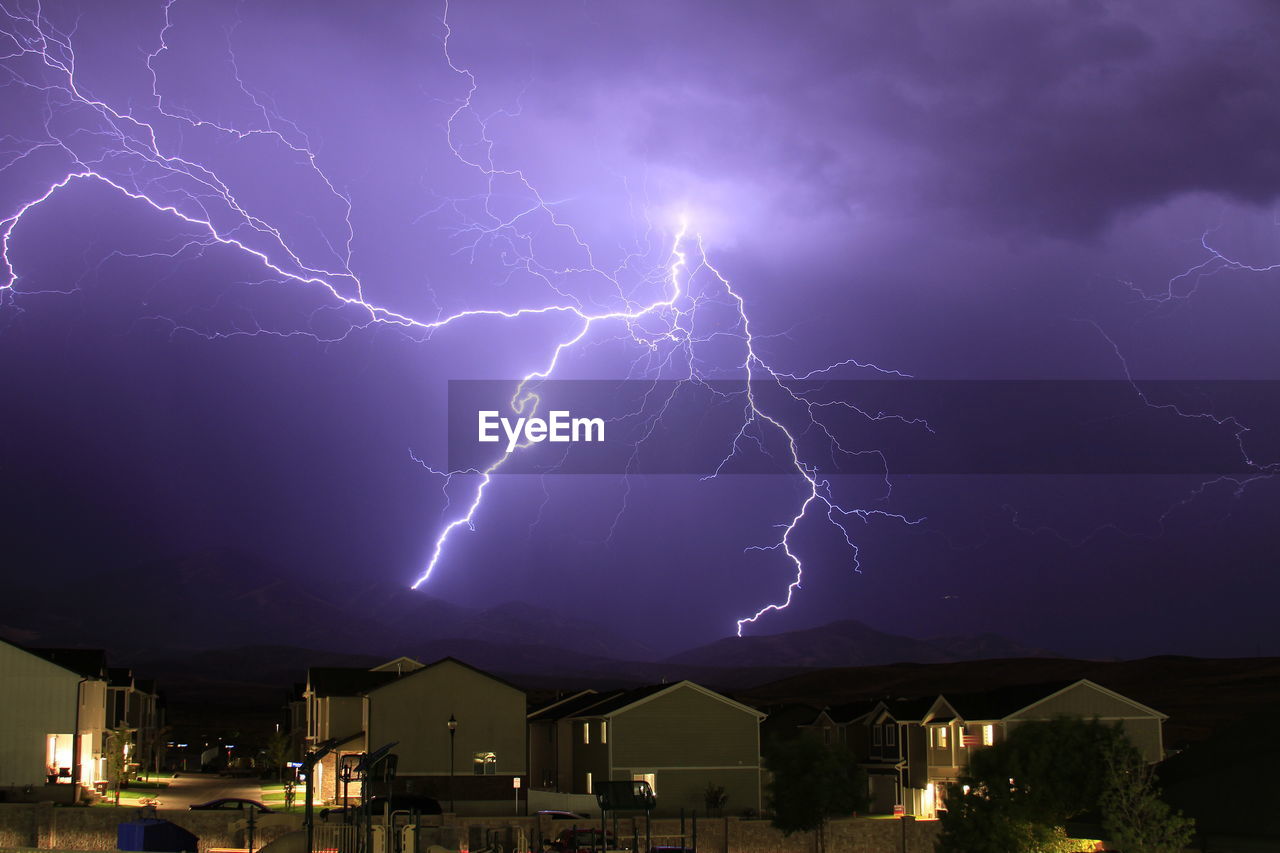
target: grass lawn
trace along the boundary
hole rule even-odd
[[[261,802],[274,811],[300,814],[304,812],[303,802],[305,791],[304,786],[300,784],[296,786],[294,804],[290,809],[286,810],[284,806],[285,800],[284,783],[264,783],[261,787]]]
[[[141,800],[155,798],[158,793],[154,790],[138,790],[129,788],[120,790],[119,806],[141,806]],[[115,807],[115,791],[110,789],[93,805],[97,807]]]

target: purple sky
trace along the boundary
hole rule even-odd
[[[1280,379],[1280,277],[1275,198],[1280,195],[1279,10],[1269,2],[1169,3],[457,3],[447,16],[441,3],[44,3],[2,1],[0,20],[0,234],[6,239],[0,303],[0,535],[15,571],[66,579],[218,546],[252,553],[320,586],[376,581],[408,585],[419,577],[441,532],[474,499],[474,479],[443,481],[413,459],[443,467],[446,380],[516,378],[539,368],[575,328],[572,315],[464,319],[433,331],[370,321],[351,298],[426,322],[472,310],[516,311],[572,301],[595,312],[658,297],[682,211],[745,306],[762,360],[793,375],[852,358],[927,379],[1154,379]],[[927,521],[913,525],[880,515],[848,523],[862,571],[840,532],[814,510],[788,540],[805,565],[805,584],[786,613],[765,615],[754,631],[784,630],[846,617],[917,637],[993,631],[1039,646],[1076,654],[1280,654],[1275,480],[1100,477],[903,477],[887,498],[878,482],[841,480],[841,503]],[[783,596],[795,569],[772,545],[807,497],[802,477],[640,478],[497,478],[472,521],[454,533],[423,592],[470,605],[520,599],[590,615],[672,649],[730,633],[736,620]],[[621,379],[645,350],[611,326],[566,351],[557,376]],[[1274,462],[1275,431],[1258,427],[1245,440],[1259,463]],[[737,337],[708,339],[706,368],[732,364]],[[724,300],[703,316],[735,329]]]

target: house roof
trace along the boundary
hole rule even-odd
[[[113,687],[128,687],[133,686],[133,674],[128,668],[112,667],[108,669],[109,684]]]
[[[379,672],[356,667],[313,667],[308,670],[308,686],[318,696],[357,696],[372,688],[397,678],[396,672]]]
[[[761,724],[761,737],[765,740],[790,737],[798,732],[799,728],[814,725],[821,717],[823,710],[815,706],[801,703],[786,703],[767,706],[763,709],[768,718]]]
[[[657,684],[626,690],[613,691],[602,697],[599,702],[591,704],[583,708],[576,716],[606,716],[675,686],[675,684]]]
[[[1078,682],[1074,680],[1034,684],[1006,686],[987,691],[965,694],[949,694],[945,697],[961,718],[968,721],[989,720],[1001,720]]]
[[[384,687],[397,680],[413,678],[445,664],[454,664],[520,693],[525,694],[525,690],[505,680],[465,662],[451,656],[447,656],[428,664],[424,665],[417,669],[401,673],[389,672],[374,673],[380,675],[389,675],[393,676],[369,687],[362,692],[369,693]]]
[[[881,703],[889,716],[898,722],[921,722],[929,712],[936,700],[936,696],[915,698],[904,698],[885,700]]]
[[[723,695],[690,681],[685,680],[671,684],[650,685],[620,692],[596,705],[589,706],[577,714],[578,717],[601,717],[610,716],[644,703],[666,692],[681,688],[689,688],[762,719],[768,716],[759,710],[735,701]]]
[[[446,663],[453,663],[520,692],[524,691],[493,675],[452,657],[446,657],[415,669],[367,669],[356,667],[313,667],[308,669],[308,683],[316,696],[357,696],[370,693],[399,680],[414,677]],[[402,659],[396,659],[391,666]]]
[[[409,671],[415,671],[424,667],[424,664],[417,660],[406,656],[401,656],[371,668],[374,671],[391,671],[399,673],[403,673]]]
[[[877,702],[873,701],[863,701],[852,703],[848,703],[824,709],[832,721],[839,724],[846,724],[854,721],[866,715],[875,709]]]
[[[27,648],[28,652],[87,678],[106,679],[108,670],[105,651],[100,649],[62,648]]]
[[[528,717],[529,721],[546,721],[559,719],[565,716],[571,715],[582,708],[601,700],[602,693],[591,689],[585,689],[543,704],[529,712]]]

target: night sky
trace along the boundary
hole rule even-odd
[[[454,527],[429,580],[413,591],[443,532],[476,498],[475,476],[445,477],[448,380],[517,379],[544,368],[562,343],[556,378],[613,380],[698,375],[741,379],[743,320],[709,263],[741,299],[759,364],[793,377],[849,360],[928,380],[1128,380],[1196,380],[1279,380],[1280,8],[1268,2],[801,3],[715,2],[217,3],[3,3],[0,9],[0,540],[5,574],[64,582],[216,548],[248,554],[317,589],[379,582],[472,607],[518,599],[609,624],[669,651],[733,633],[736,621],[785,596],[796,567],[776,545],[810,493],[802,475],[601,475],[495,476],[468,526]],[[767,634],[851,617],[882,630],[922,637],[992,632],[1069,655],[1280,655],[1277,413],[1224,411],[1209,398],[1164,411],[1150,446],[1198,413],[1232,443],[1241,423],[1246,473],[907,474],[830,479],[849,541],[818,499],[787,537],[805,576],[787,611],[767,613],[746,632]],[[691,298],[701,292],[696,350],[667,335],[685,303],[629,324],[579,319],[663,300],[683,216]],[[823,377],[864,380],[885,374],[847,362]],[[840,437],[852,447],[872,447],[855,426]]]

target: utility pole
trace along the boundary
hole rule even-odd
[[[305,789],[304,822],[306,834],[306,853],[310,853],[313,849],[314,831],[314,815],[313,811],[314,789],[314,769],[321,759],[335,748],[340,740],[336,738],[331,738],[316,746],[314,750],[305,755],[302,763],[305,774]]]
[[[456,810],[454,796],[454,776],[455,738],[458,722],[452,713],[447,723],[450,741],[450,763],[449,782],[450,812],[454,813]]]

